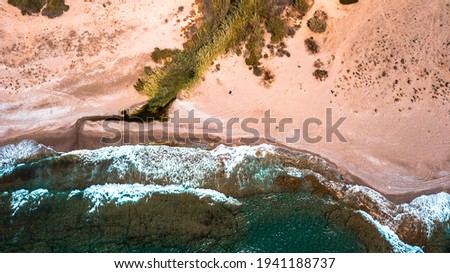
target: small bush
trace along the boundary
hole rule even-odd
[[[20,9],[23,16],[24,15],[30,15],[33,13],[39,13],[42,9],[45,4],[46,0],[8,0],[7,3],[16,7]]]
[[[63,0],[47,0],[47,4],[45,8],[42,11],[42,15],[51,18],[55,18],[62,15],[65,12],[69,10],[69,6],[65,4],[65,1]]]
[[[356,3],[360,2],[357,0],[340,0],[339,2],[344,5],[347,5]]]
[[[247,65],[252,66],[256,66],[260,65],[260,61],[259,60],[263,57],[262,52],[265,44],[264,37],[264,31],[258,22],[253,22],[251,26],[252,31],[249,37],[249,39],[246,45],[247,53],[249,55],[245,60]]]
[[[314,62],[313,66],[314,64],[314,67],[318,69],[322,68],[324,64],[323,63],[320,59],[318,59]]]
[[[328,77],[328,71],[319,69],[317,69],[313,72],[313,76],[318,80],[323,81],[327,79]]]
[[[166,61],[170,61],[170,59],[172,59],[174,55],[178,54],[181,51],[177,49],[165,49],[155,48],[155,49],[151,55],[152,60],[157,63],[162,63]]]
[[[7,0],[8,4],[15,6],[21,10],[22,15],[30,15],[33,13],[38,13],[42,11],[42,15],[50,18],[54,18],[60,16],[65,12],[69,10],[69,6],[65,4],[65,0]]]
[[[305,39],[305,46],[308,52],[313,53],[311,54],[316,54],[318,53],[320,49],[318,45],[314,39],[315,38],[312,37]]]
[[[253,69],[253,74],[258,77],[263,75],[264,71],[263,69],[257,66],[256,65]]]
[[[268,70],[269,69],[264,69],[263,75],[264,74],[263,80],[266,85],[272,84],[274,82],[275,78],[275,76],[272,71]]]
[[[147,66],[144,67],[144,72],[146,75],[150,75],[153,74],[153,69],[151,67]]]
[[[315,11],[313,18],[309,19],[307,23],[308,26],[312,32],[318,33],[322,33],[326,31],[327,26],[327,22],[328,16],[325,12],[321,10],[316,10],[318,11]]]
[[[279,16],[274,16],[276,17],[272,17],[266,21],[266,25],[267,33],[268,31],[271,35],[271,42],[274,43],[280,43],[288,34],[288,26],[286,21],[284,20]]]
[[[294,7],[299,11],[302,16],[306,15],[306,14],[310,9],[314,1],[308,0],[294,0]]]

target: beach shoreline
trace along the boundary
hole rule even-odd
[[[349,183],[368,187],[378,192],[392,202],[398,204],[407,203],[420,196],[435,194],[442,192],[446,193],[450,193],[450,183],[445,180],[430,181],[430,183],[422,187],[408,188],[401,188],[400,192],[381,191],[376,187],[376,183],[370,183],[359,177],[356,172],[342,168],[340,162],[335,162],[319,154],[306,150],[300,149],[281,143],[270,141],[263,138],[255,139],[248,138],[245,136],[236,137],[230,141],[226,136],[215,134],[190,134],[186,131],[181,131],[175,136],[173,129],[168,131],[164,130],[159,122],[155,122],[154,126],[161,127],[150,132],[139,130],[141,123],[131,123],[122,121],[120,116],[96,116],[94,117],[85,117],[77,121],[74,125],[47,132],[43,131],[26,134],[20,136],[12,139],[2,140],[0,146],[4,146],[21,142],[27,140],[33,140],[40,144],[50,147],[58,152],[68,152],[80,150],[94,150],[109,147],[116,147],[134,145],[163,145],[175,147],[182,147],[199,148],[210,150],[215,148],[220,145],[224,145],[229,147],[248,146],[255,146],[263,144],[269,144],[287,151],[305,153],[322,159],[329,164],[344,177]],[[122,138],[116,144],[104,143],[104,139],[111,139],[111,132],[107,132],[102,124],[109,119],[115,119],[114,124],[121,124],[115,128],[130,128],[127,132],[120,131]],[[221,139],[221,141],[207,142],[207,138],[214,138]],[[153,136],[144,140],[142,133]]]
[[[264,111],[271,110],[275,119],[293,118],[293,127],[281,133],[272,127],[271,132],[276,139],[285,139],[308,118],[325,119],[326,107],[335,110],[333,118],[347,117],[342,129],[347,142],[336,141],[313,144],[302,142],[288,145],[288,149],[303,151],[325,158],[356,183],[369,186],[390,199],[399,203],[412,200],[419,195],[450,191],[450,168],[449,115],[445,96],[435,99],[433,94],[415,90],[435,85],[433,76],[427,76],[424,69],[444,78],[449,76],[444,57],[441,64],[437,57],[445,51],[439,43],[448,39],[445,34],[439,35],[441,23],[448,23],[443,0],[432,3],[429,10],[421,10],[426,4],[423,0],[413,9],[407,0],[396,3],[386,0],[380,5],[373,0],[342,8],[332,1],[317,1],[307,18],[316,10],[323,9],[329,13],[331,29],[322,35],[311,34],[305,23],[295,37],[286,41],[287,48],[293,55],[289,58],[270,58],[262,62],[276,74],[276,79],[271,87],[264,86],[248,69],[243,58],[230,53],[216,61],[222,66],[220,71],[211,70],[206,77],[191,90],[179,94],[170,111],[171,116],[178,110],[185,114],[193,109],[202,121],[213,116],[225,123],[232,118],[264,118]],[[122,110],[144,103],[148,98],[136,93],[133,86],[146,64],[152,65],[150,53],[155,47],[181,48],[186,38],[179,36],[193,1],[179,0],[169,3],[158,1],[134,1],[130,4],[115,3],[104,8],[100,2],[84,3],[66,1],[70,8],[64,15],[51,21],[55,28],[48,29],[48,18],[36,16],[24,17],[4,1],[0,7],[2,60],[0,73],[2,91],[6,95],[1,97],[0,146],[15,143],[25,139],[32,139],[61,151],[101,148],[100,139],[106,135],[101,121],[106,117],[118,117]],[[359,66],[365,59],[377,62],[376,55],[385,56],[382,50],[370,53],[369,49],[383,47],[378,41],[388,41],[396,47],[406,40],[408,45],[398,50],[392,63],[369,66],[368,72]],[[419,21],[434,14],[432,41],[426,33],[432,30],[416,28],[413,21],[404,17],[412,12],[418,11]],[[321,83],[312,77],[313,63],[320,58],[329,72],[329,78]],[[314,36],[320,43],[323,51],[317,55],[309,55],[304,48],[304,37]],[[138,144],[139,126],[135,124],[131,130],[130,144]],[[411,25],[411,31],[396,35],[395,28],[405,22]],[[413,63],[403,71],[394,69],[403,58]],[[402,75],[414,75],[418,80],[411,85]],[[166,131],[157,121],[154,125],[156,135]],[[313,127],[312,134],[324,134],[323,127]],[[47,39],[54,36],[59,38],[52,42],[57,45],[53,50]],[[41,46],[50,53],[43,54],[31,48]],[[240,137],[246,137],[246,133],[238,128],[233,133]],[[109,30],[111,22],[116,22],[115,31]],[[211,143],[205,142],[196,144],[208,148]],[[367,32],[364,42],[357,36]],[[263,133],[263,125],[259,124],[255,129]],[[233,138],[229,145],[242,144]],[[19,49],[10,55],[14,43]],[[78,28],[68,28],[76,23],[82,22]],[[351,20],[361,22],[360,26],[352,25]],[[388,76],[378,78],[385,69]],[[277,145],[286,146],[285,141],[278,141]],[[410,60],[411,54],[417,51],[413,56],[417,62]],[[417,42],[407,40],[417,36]],[[399,78],[401,83],[391,86]],[[433,58],[428,57],[425,51],[429,51]],[[180,128],[186,134],[189,128]],[[179,12],[180,5],[187,8]],[[411,44],[419,44],[414,48],[409,48]],[[200,125],[197,129],[201,132],[204,128]],[[393,10],[382,9],[383,5]],[[225,139],[227,135],[217,135]]]

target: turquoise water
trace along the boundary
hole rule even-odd
[[[76,151],[66,154],[47,156],[52,152],[34,143],[24,143],[8,148],[5,154],[22,154],[25,159],[6,157],[0,179],[0,211],[5,224],[1,226],[0,251],[10,252],[294,252],[360,252],[366,250],[353,231],[329,222],[324,209],[331,200],[312,195],[312,188],[307,179],[298,178],[291,189],[285,189],[274,181],[279,176],[286,176],[286,171],[271,146],[230,148],[220,147],[213,151],[159,146],[128,146],[90,151]],[[20,164],[38,152],[44,154],[46,158]],[[340,205],[334,202],[331,209],[339,209]],[[303,177],[303,173],[297,172],[298,177]]]
[[[405,243],[388,227],[380,224],[365,210],[365,206],[376,204],[375,214],[387,217],[384,222],[395,221],[401,225],[402,219],[388,219],[398,213],[413,219],[425,214],[425,221],[442,222],[428,246],[431,250],[448,251],[448,225],[450,197],[446,194],[419,198],[408,204],[397,206],[370,189],[360,186],[347,184],[333,167],[315,156],[287,151],[269,145],[232,147],[220,146],[213,150],[159,146],[135,146],[109,147],[91,151],[86,150],[60,154],[32,141],[0,148],[0,219],[0,252],[251,252],[316,253],[339,252],[421,252],[420,248]],[[407,224],[422,224],[405,220]]]
[[[225,243],[213,243],[212,247],[199,245],[188,249],[178,248],[152,247],[136,248],[132,251],[143,252],[206,252],[226,252],[269,253],[352,253],[367,252],[366,248],[358,239],[354,232],[339,226],[328,221],[322,210],[325,200],[303,193],[277,193],[279,194],[260,195],[241,199],[243,212],[248,226],[247,233],[238,240]]]
[[[249,222],[249,231],[246,239],[245,248],[251,251],[261,252],[288,253],[361,252],[365,251],[365,248],[353,232],[329,222],[321,210],[324,200],[309,195],[304,193],[288,193],[282,194],[250,197],[243,201],[245,213]]]

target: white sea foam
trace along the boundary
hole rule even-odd
[[[197,196],[201,199],[206,198],[210,198],[213,202],[220,203],[228,203],[236,205],[240,205],[239,201],[231,197],[228,197],[221,193],[210,189],[187,188],[180,185],[170,185],[166,186],[154,185],[130,184],[108,184],[104,185],[95,185],[88,188],[83,191],[83,197],[88,199],[92,202],[92,206],[89,212],[92,213],[99,210],[97,209],[106,204],[113,203],[117,205],[121,205],[127,203],[134,203],[146,198],[151,198],[152,195],[156,193],[163,194],[192,194]],[[70,196],[81,193],[79,190],[74,193],[71,193]]]
[[[211,155],[215,158],[220,158],[224,159],[224,168],[227,173],[231,173],[235,168],[239,164],[243,162],[246,158],[251,157],[258,157],[263,158],[270,154],[275,153],[275,147],[271,145],[262,144],[257,146],[244,146],[230,147],[223,145],[219,145],[218,147],[211,151]]]
[[[293,177],[303,179],[305,175],[304,176],[304,172],[296,168],[288,167],[289,168],[285,168],[286,174]]]
[[[270,145],[264,144],[257,146],[249,146],[229,147],[222,145],[211,151],[195,148],[182,148],[163,146],[132,146],[108,147],[92,151],[83,150],[66,153],[79,156],[84,163],[93,166],[106,166],[98,163],[108,163],[106,169],[98,169],[103,172],[109,173],[125,182],[129,180],[131,174],[139,180],[130,180],[155,183],[170,184],[170,186],[146,185],[141,184],[125,185],[112,184],[92,186],[84,190],[74,190],[68,195],[68,199],[80,194],[92,201],[93,207],[89,211],[94,212],[101,206],[108,203],[122,204],[141,200],[149,197],[155,193],[186,193],[195,194],[201,198],[209,197],[215,202],[239,202],[215,191],[201,189],[207,182],[216,183],[219,190],[221,178],[231,178],[236,181],[241,189],[248,187],[253,183],[270,187],[276,177],[283,173],[294,177],[303,178],[309,175],[313,175],[322,183],[334,191],[342,193],[343,199],[354,203],[352,197],[375,206],[373,215],[376,219],[372,218],[387,235],[392,235],[386,229],[392,232],[397,230],[403,215],[410,214],[416,216],[426,224],[428,237],[432,234],[437,223],[448,223],[450,219],[450,195],[446,193],[419,197],[410,203],[397,206],[388,200],[381,194],[367,187],[347,184],[340,181],[329,181],[320,174],[307,169],[300,169],[289,167],[283,168],[281,163],[277,161],[276,157],[267,157],[277,153],[277,147]],[[18,144],[0,147],[0,175],[10,167],[27,159],[38,156],[42,153],[54,153],[54,151],[33,141],[24,141]],[[11,199],[14,215],[27,203],[32,209],[34,204],[39,205],[39,198],[34,196],[45,196],[44,189],[40,192],[16,191]],[[399,249],[405,250],[405,246],[400,244]]]
[[[421,196],[415,199],[410,203],[401,205],[407,213],[412,214],[419,218],[426,226],[427,230],[427,236],[430,237],[434,230],[437,223],[450,223],[450,195],[447,193],[442,192],[442,193],[431,195],[425,196]]]
[[[169,183],[183,185],[189,187],[202,187],[206,181],[212,181],[219,176],[225,175],[225,178],[234,174],[242,188],[248,184],[250,178],[262,182],[273,180],[281,170],[276,166],[265,166],[265,168],[258,168],[258,163],[248,159],[263,158],[269,153],[273,152],[275,147],[268,145],[261,145],[253,147],[244,146],[238,147],[229,147],[221,145],[214,150],[210,151],[196,148],[182,148],[162,146],[138,146],[107,147],[93,151],[82,150],[69,153],[77,155],[81,157],[85,163],[97,163],[107,161],[111,162],[108,167],[107,172],[113,173],[117,174],[120,179],[125,179],[130,173],[139,174],[141,181],[151,181],[160,180]],[[251,172],[244,172],[249,168],[251,164],[246,164],[242,167],[243,162],[256,164]]]
[[[42,200],[43,199],[51,195],[48,190],[44,189],[38,189],[30,192],[30,191],[24,189],[13,192],[10,201],[11,202],[12,216],[15,216],[22,208],[27,207],[29,213],[38,208]]]
[[[32,140],[25,140],[16,144],[12,144],[0,147],[0,175],[10,170],[17,164],[27,160],[28,159],[42,155],[50,155],[56,153],[53,149],[47,147]]]
[[[421,196],[408,203],[397,205],[391,202],[378,192],[367,187],[363,186],[353,185],[348,192],[353,195],[357,194],[358,192],[362,193],[365,197],[370,199],[372,203],[377,204],[378,208],[386,215],[383,219],[378,219],[379,221],[395,230],[398,228],[404,216],[414,216],[427,227],[427,237],[430,237],[433,233],[437,224],[442,223],[449,223],[450,219],[450,195],[444,192],[432,195]]]
[[[359,210],[358,212],[362,214],[365,218],[375,226],[376,226],[380,233],[391,245],[393,249],[393,252],[398,253],[423,253],[423,251],[420,247],[416,246],[412,246],[401,241],[397,235],[387,226],[381,224],[377,221],[369,214],[365,211]]]

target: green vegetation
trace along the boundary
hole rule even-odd
[[[38,13],[42,11],[42,15],[46,16],[49,18],[54,18],[60,16],[65,12],[69,10],[69,6],[64,3],[64,0],[8,0],[8,4],[12,5],[18,8],[22,11],[22,15],[30,15],[34,13]]]
[[[328,71],[319,69],[317,69],[313,72],[313,76],[318,80],[323,81],[327,79],[328,77]]]
[[[69,6],[65,4],[65,0],[8,0],[8,4],[10,4],[20,9],[22,14],[24,15],[39,14],[42,10],[42,15],[50,18],[54,18],[60,16],[69,9]]]
[[[144,74],[135,85],[137,91],[150,97],[149,104],[132,114],[141,117],[152,117],[158,119],[165,119],[165,111],[170,103],[175,99],[177,94],[182,90],[190,88],[200,80],[219,56],[231,50],[241,53],[242,44],[244,45],[246,62],[253,70],[255,74],[263,76],[264,81],[270,83],[274,78],[273,74],[268,71],[258,67],[263,56],[265,25],[271,33],[274,42],[281,41],[287,34],[289,29],[286,23],[279,16],[286,7],[294,2],[298,10],[303,10],[299,14],[310,8],[304,6],[304,3],[309,3],[313,1],[287,1],[265,0],[243,0],[239,1],[229,0],[204,0],[201,4],[202,11],[205,17],[204,21],[200,28],[189,41],[184,44],[184,49],[176,52],[160,50],[156,53],[155,60],[167,60],[166,54],[170,55],[171,62],[166,61],[162,67],[156,69],[150,74]],[[302,4],[301,9],[298,8],[297,2]]]
[[[20,9],[22,14],[25,15],[30,15],[34,13],[39,13],[42,9],[45,4],[46,0],[8,0],[7,2],[12,5]]]
[[[311,31],[317,33],[322,33],[326,31],[327,26],[327,22],[328,16],[325,12],[321,10],[317,10],[312,18],[308,20],[307,24]]]
[[[318,59],[314,62],[313,66],[318,69],[322,68],[324,64],[320,59]]]
[[[305,16],[307,12],[308,12],[312,5],[314,1],[312,0],[294,0],[294,7],[299,11],[302,16]]]
[[[358,3],[358,0],[340,0],[340,3],[344,5],[355,4],[353,3]]]
[[[151,55],[152,60],[157,63],[162,63],[168,61],[170,62],[175,55],[181,52],[180,51],[179,49],[165,49],[155,48],[152,54]]]
[[[271,35],[271,39],[272,43],[279,43],[287,36],[288,32],[288,26],[286,21],[284,20],[279,16],[269,18],[266,22],[266,26],[267,30]]]
[[[275,75],[269,70],[265,69],[263,75],[264,75],[263,79],[265,84],[270,85],[275,79]]]
[[[306,39],[305,40],[305,46],[308,52],[312,54],[316,54],[318,53],[320,49],[318,45],[314,39],[315,38],[311,37]]]
[[[65,4],[65,1],[63,0],[47,0],[47,4],[45,8],[42,11],[42,15],[50,18],[54,18],[60,16],[65,12],[69,10],[69,6]]]
[[[245,47],[247,50],[249,56],[245,60],[247,65],[251,66],[256,67],[260,65],[260,60],[263,56],[262,57],[262,52],[265,45],[264,36],[264,30],[259,23],[259,18],[254,18],[250,23],[248,27],[250,31],[249,37]]]

